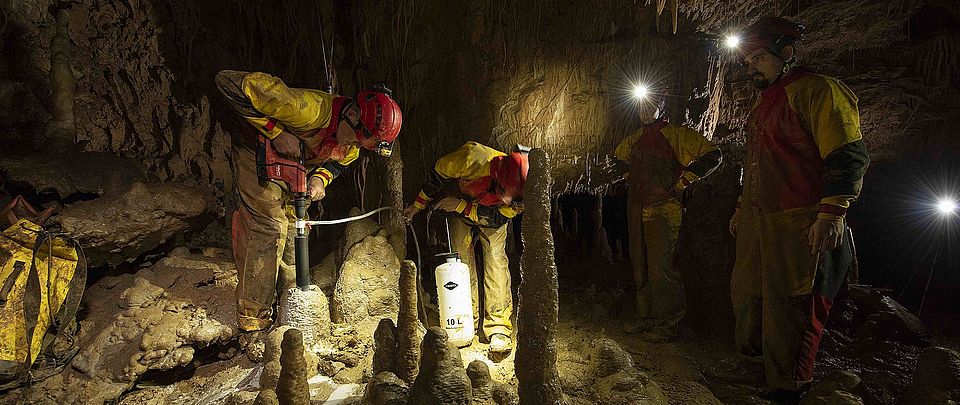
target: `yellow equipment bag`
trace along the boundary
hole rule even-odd
[[[2,232],[0,236],[0,336],[0,376],[9,381],[13,377],[27,377],[30,369],[38,357],[71,322],[76,313],[86,282],[86,264],[78,244],[71,239],[47,232],[41,227],[23,218]]]

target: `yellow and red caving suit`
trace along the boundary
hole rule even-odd
[[[658,120],[624,139],[616,148],[615,157],[629,163],[628,214],[629,249],[637,289],[637,313],[641,320],[651,321],[655,331],[676,335],[679,323],[685,314],[686,304],[680,275],[675,256],[682,216],[682,207],[678,197],[686,186],[711,173],[720,165],[721,151],[695,130]]]
[[[281,287],[295,279],[295,258],[293,250],[294,226],[295,217],[287,185],[280,182],[261,179],[258,175],[255,150],[258,131],[273,140],[285,128],[300,138],[306,150],[306,166],[310,176],[320,177],[325,187],[360,154],[356,145],[338,145],[336,138],[336,120],[331,117],[335,95],[312,89],[289,88],[280,79],[265,73],[224,70],[217,74],[216,83],[231,105],[249,124],[243,132],[234,137],[232,162],[239,202],[232,218],[232,241],[234,257],[238,271],[238,284],[236,293],[239,328],[246,331],[262,330],[270,326],[278,287],[278,270],[283,281]]]
[[[458,197],[462,200],[456,210],[461,216],[450,222],[451,240],[463,261],[470,269],[471,287],[474,318],[479,331],[481,316],[479,309],[478,276],[474,251],[475,235],[479,240],[482,248],[484,268],[483,277],[484,290],[482,327],[484,334],[488,338],[497,333],[511,336],[513,306],[510,274],[506,252],[507,223],[522,211],[522,206],[517,201],[508,206],[502,203],[496,192],[497,185],[491,173],[491,160],[506,154],[473,141],[466,143],[457,150],[438,159],[430,179],[423,187],[414,203],[417,208],[423,209],[432,201],[448,196]]]
[[[817,218],[841,219],[852,201],[858,196],[869,158],[861,136],[856,96],[841,81],[794,67],[762,92],[749,117],[745,179],[739,208],[736,241],[736,264],[732,275],[731,292],[736,318],[736,343],[740,352],[753,356],[762,354],[768,384],[774,388],[795,390],[812,380],[816,353],[832,301],[843,284],[852,256],[849,232],[845,231],[841,246],[824,254],[811,254],[807,239],[809,230]]]

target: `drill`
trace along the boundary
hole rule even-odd
[[[297,160],[284,158],[278,154],[272,145],[271,140],[262,134],[258,134],[257,163],[258,176],[262,179],[273,181],[281,181],[286,184],[293,195],[293,203],[295,211],[296,220],[295,224],[296,232],[294,244],[296,268],[296,281],[297,287],[304,291],[308,290],[310,285],[308,231],[306,227],[306,211],[310,204],[307,192],[307,171],[302,161],[303,147],[301,142],[301,158]]]

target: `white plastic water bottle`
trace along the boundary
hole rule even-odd
[[[473,340],[475,332],[472,306],[469,267],[454,254],[446,257],[446,262],[436,268],[436,281],[438,294],[440,323],[447,333],[449,342],[459,347],[469,346]]]

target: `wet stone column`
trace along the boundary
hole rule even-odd
[[[518,319],[518,341],[515,361],[516,375],[519,381],[518,393],[521,404],[539,405],[564,403],[557,368],[556,330],[558,322],[558,286],[557,271],[554,259],[554,248],[550,225],[551,202],[550,193],[552,181],[549,170],[549,158],[543,150],[535,149],[529,154],[530,166],[524,192],[525,204],[522,223],[522,239],[524,246],[521,262],[521,282],[519,288]]]

